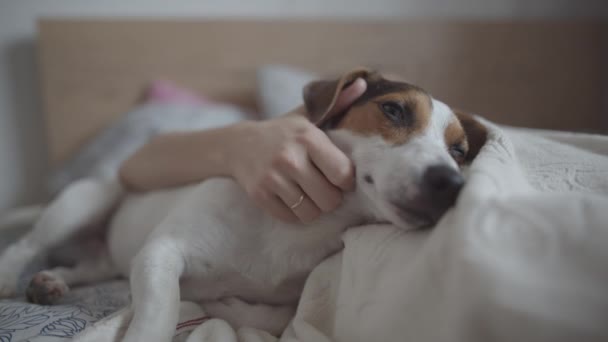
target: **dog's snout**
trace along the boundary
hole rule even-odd
[[[430,167],[424,172],[422,181],[424,190],[433,201],[438,201],[447,206],[453,205],[460,191],[464,184],[464,179],[459,171],[446,165],[435,165]]]

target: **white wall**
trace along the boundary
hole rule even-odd
[[[36,60],[34,40],[36,18],[43,16],[92,16],[113,17],[117,16],[176,17],[217,17],[221,16],[240,17],[246,16],[263,17],[315,17],[319,16],[374,17],[416,16],[493,18],[526,17],[608,16],[607,0],[371,0],[144,0],[0,0],[0,211],[8,207],[42,200],[44,192],[44,178],[48,168],[46,159],[45,140],[40,101],[36,83]]]

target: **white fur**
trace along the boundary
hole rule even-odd
[[[214,178],[189,187],[140,195],[128,194],[119,201],[122,192],[116,183],[103,183],[93,180],[82,180],[71,185],[47,209],[33,231],[0,256],[0,294],[9,296],[14,290],[14,278],[4,278],[20,269],[33,255],[66,240],[84,227],[99,221],[114,206],[118,204],[109,226],[108,257],[122,274],[130,277],[134,315],[124,341],[170,341],[177,323],[180,299],[207,303],[210,309],[220,299],[234,297],[246,302],[266,304],[264,311],[276,306],[276,313],[285,319],[276,319],[275,327],[269,327],[264,317],[216,308],[216,314],[234,324],[247,324],[280,332],[292,313],[308,273],[325,258],[341,248],[341,234],[348,227],[374,221],[389,221],[404,229],[414,228],[398,214],[393,200],[398,197],[412,198],[417,193],[422,172],[426,167],[439,163],[457,166],[446,151],[443,132],[454,116],[446,105],[433,100],[434,110],[431,122],[426,131],[406,144],[394,147],[378,137],[362,137],[345,130],[329,132],[330,138],[351,157],[357,168],[357,190],[346,195],[342,207],[309,224],[286,224],[276,220],[256,208],[239,186],[230,179]],[[86,281],[87,277],[70,274],[70,282]],[[364,175],[373,177],[373,185],[365,181]],[[111,276],[115,274],[106,269],[103,275]]]

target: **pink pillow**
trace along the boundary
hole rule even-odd
[[[149,101],[165,103],[183,103],[199,105],[211,103],[214,102],[196,93],[189,89],[181,87],[170,81],[166,80],[155,80],[149,85],[144,94],[144,102],[151,102]]]

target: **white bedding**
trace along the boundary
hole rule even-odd
[[[434,230],[422,232],[401,232],[390,226],[370,226],[351,229],[344,235],[345,249],[318,266],[308,279],[296,316],[280,341],[484,341],[493,340],[516,341],[608,341],[608,329],[605,325],[608,315],[608,137],[500,128],[490,124],[490,140],[468,171],[468,182],[455,208],[446,215]],[[243,327],[237,333],[218,320],[209,320],[202,323],[191,340],[202,341],[199,336],[208,335],[206,341],[237,341],[256,342],[277,340],[263,332]],[[87,330],[81,341],[98,341],[101,336],[113,336],[121,324],[121,315],[101,321]],[[205,315],[195,309],[182,322]],[[20,341],[15,333],[12,340],[0,337],[0,341]]]
[[[492,126],[490,139],[470,169],[468,183],[455,208],[430,232],[404,233],[389,227],[362,227],[345,233],[345,250],[318,267],[310,277],[297,315],[283,340],[312,341],[581,341],[608,341],[608,247],[608,156],[587,151],[599,151],[608,147],[607,137],[577,135],[584,149],[543,139],[539,131],[501,130]],[[553,139],[568,135],[552,133]]]
[[[608,137],[565,134],[530,130],[500,129],[488,123],[491,127],[489,141],[468,171],[468,182],[456,205],[431,232],[402,232],[391,226],[367,226],[349,230],[344,237],[345,249],[318,266],[309,277],[295,318],[280,340],[285,341],[528,341],[608,341],[608,289],[608,156],[600,153],[608,150]],[[218,320],[209,320],[200,325],[190,340],[195,341],[231,341],[261,342],[277,340],[264,332],[243,328],[236,332]],[[120,321],[119,317],[102,322],[88,331],[82,341],[91,341],[116,331]]]
[[[553,132],[551,141],[541,137],[543,132],[508,129],[504,131],[492,126],[490,140],[470,168],[468,182],[455,208],[430,232],[402,233],[390,226],[363,227],[349,231],[344,235],[345,248],[342,253],[326,261],[316,269],[308,280],[297,315],[282,340],[309,341],[556,341],[608,341],[608,196],[608,156],[589,152],[605,150],[608,145],[607,137],[578,135],[582,148],[555,142],[561,135]]]

